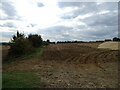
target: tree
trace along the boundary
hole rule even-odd
[[[12,43],[10,45],[10,49],[8,55],[14,57],[20,56],[25,54],[31,52],[33,49],[32,45],[29,40],[25,38],[24,34],[20,33],[19,34],[18,30],[16,35],[13,35],[12,39],[10,43]]]
[[[32,43],[33,47],[40,47],[42,44],[42,39],[40,35],[34,34],[33,35],[31,34],[28,35],[28,40]]]
[[[113,41],[120,41],[120,39],[116,37],[115,38],[114,36]]]
[[[51,40],[47,39],[47,43],[50,43],[50,41]]]
[[[18,30],[16,35],[13,35],[12,40],[12,42],[14,42],[19,39],[24,38],[25,38],[25,35],[21,33],[20,34]]]

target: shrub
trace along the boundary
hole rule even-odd
[[[50,43],[50,41],[51,40],[47,39],[47,42]]]
[[[29,40],[24,37],[24,34],[20,34],[17,30],[17,35],[15,36],[14,34],[12,41],[11,39],[10,49],[8,55],[14,57],[20,56],[28,53],[32,51],[33,49],[32,45]]]
[[[49,45],[49,43],[45,41],[43,41],[43,46],[45,46]]]
[[[120,39],[116,37],[115,38],[114,36],[113,41],[120,41]]]
[[[42,44],[42,39],[40,35],[34,34],[35,35],[30,34],[29,36],[28,34],[28,40],[32,43],[33,47],[40,47]]]

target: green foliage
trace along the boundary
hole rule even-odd
[[[113,41],[120,41],[120,38],[115,37],[114,36]]]
[[[33,50],[33,47],[29,40],[25,38],[24,34],[22,34],[17,31],[17,35],[14,35],[10,45],[10,49],[8,55],[14,57],[20,56],[30,52]]]
[[[36,34],[31,34],[27,36],[29,37],[24,37],[26,36],[22,33],[19,33],[18,30],[15,36],[14,34],[10,43],[10,47],[8,55],[7,59],[8,58],[14,58],[15,56],[15,58],[29,54],[34,51],[35,51],[35,48],[41,47],[43,42],[41,36]]]
[[[51,40],[47,39],[47,42],[50,43],[50,41]]]
[[[45,84],[46,83],[42,82],[41,81],[35,74],[31,72],[19,71],[14,71],[12,72],[4,72],[2,76],[2,88],[40,88],[45,86]]]
[[[22,38],[20,39],[19,39],[15,41],[13,42],[15,43],[11,43],[10,47],[11,47],[9,51],[9,55],[14,56],[12,55],[17,56],[23,55],[32,51],[33,49],[33,48],[30,42],[27,40],[23,38]]]
[[[35,35],[30,34],[29,36],[28,34],[28,40],[32,43],[33,47],[36,47],[34,48],[39,47],[42,45],[42,39],[40,35],[34,34]]]
[[[20,34],[18,30],[17,32],[17,35],[13,35],[12,40],[12,42],[16,42],[15,41],[22,38],[23,40],[25,37],[25,35],[21,33]]]
[[[46,41],[43,41],[43,46],[46,46],[50,44]]]
[[[24,55],[18,56],[20,57],[14,57],[16,58],[12,57],[9,57],[4,60],[3,59],[3,63],[10,63],[14,61],[28,59],[34,57],[38,57],[42,55],[43,51],[43,50],[40,46],[39,48],[35,48],[33,51],[33,52],[28,53]]]

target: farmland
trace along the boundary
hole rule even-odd
[[[99,49],[97,48],[99,44],[102,44],[99,42],[95,42],[93,43],[75,43],[55,44],[51,44],[47,46],[43,47],[43,51],[42,55],[33,57],[28,59],[20,60],[15,61],[10,63],[3,63],[3,72],[24,71],[27,73],[27,72],[31,72],[35,74],[39,79],[45,83],[45,86],[43,87],[54,88],[58,87],[75,88],[114,88],[118,87],[118,63],[117,65],[118,57],[118,52],[117,50]],[[2,46],[3,48],[3,58],[7,55],[7,51],[9,47]]]

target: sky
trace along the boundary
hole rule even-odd
[[[6,42],[10,41],[10,40],[17,30],[20,32],[25,34],[26,36],[31,33],[32,34],[40,34],[44,41],[48,39],[51,41],[64,41],[69,40],[88,41],[93,41],[98,40],[111,39],[118,36],[118,3],[116,2],[58,2],[55,0],[2,0],[0,3],[0,35],[1,41]]]

